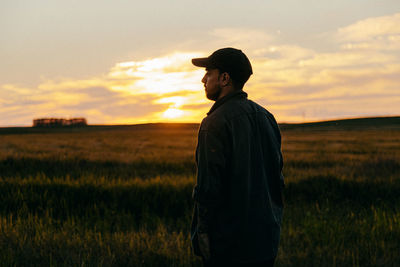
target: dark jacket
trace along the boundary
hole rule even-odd
[[[211,253],[212,257],[228,257],[238,262],[246,262],[266,260],[276,257],[279,241],[283,207],[282,194],[284,183],[282,174],[283,162],[281,151],[281,135],[277,124],[272,114],[262,107],[247,98],[247,94],[242,91],[236,91],[226,96],[216,102],[201,123],[198,135],[198,143],[196,151],[197,175],[197,182],[193,194],[195,206],[191,232],[192,242],[195,254],[200,255],[197,240],[197,234],[203,232],[209,234]]]

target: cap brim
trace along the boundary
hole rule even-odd
[[[199,67],[204,67],[206,68],[212,66],[212,65],[209,58],[207,57],[205,58],[193,58],[192,60],[192,64]]]

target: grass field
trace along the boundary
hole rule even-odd
[[[199,259],[192,255],[190,248],[189,231],[192,209],[191,194],[195,179],[194,151],[198,124],[149,124],[128,126],[92,126],[84,128],[45,129],[29,128],[1,128],[0,134],[0,266],[201,266]],[[353,120],[293,125],[281,125],[283,139],[284,173],[286,179],[284,216],[280,248],[276,266],[400,266],[400,117],[375,119]]]

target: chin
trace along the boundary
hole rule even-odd
[[[219,98],[220,92],[220,91],[213,93],[213,94],[206,91],[206,95],[207,99],[214,101],[215,101]]]
[[[214,94],[206,94],[207,99],[214,101],[216,101],[218,99],[218,95]]]

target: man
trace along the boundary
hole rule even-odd
[[[283,162],[281,151],[281,138],[278,126],[272,114],[259,105],[247,99],[247,95],[242,89],[252,73],[252,67],[246,55],[240,50],[232,48],[224,48],[216,51],[208,57],[191,59],[195,66],[207,68],[202,80],[207,98],[216,102],[201,123],[198,135],[198,143],[196,151],[197,175],[197,183],[193,192],[195,204],[191,231],[192,245],[195,254],[201,256],[206,266],[273,266],[278,248],[283,206],[281,193],[284,185],[282,173]]]

